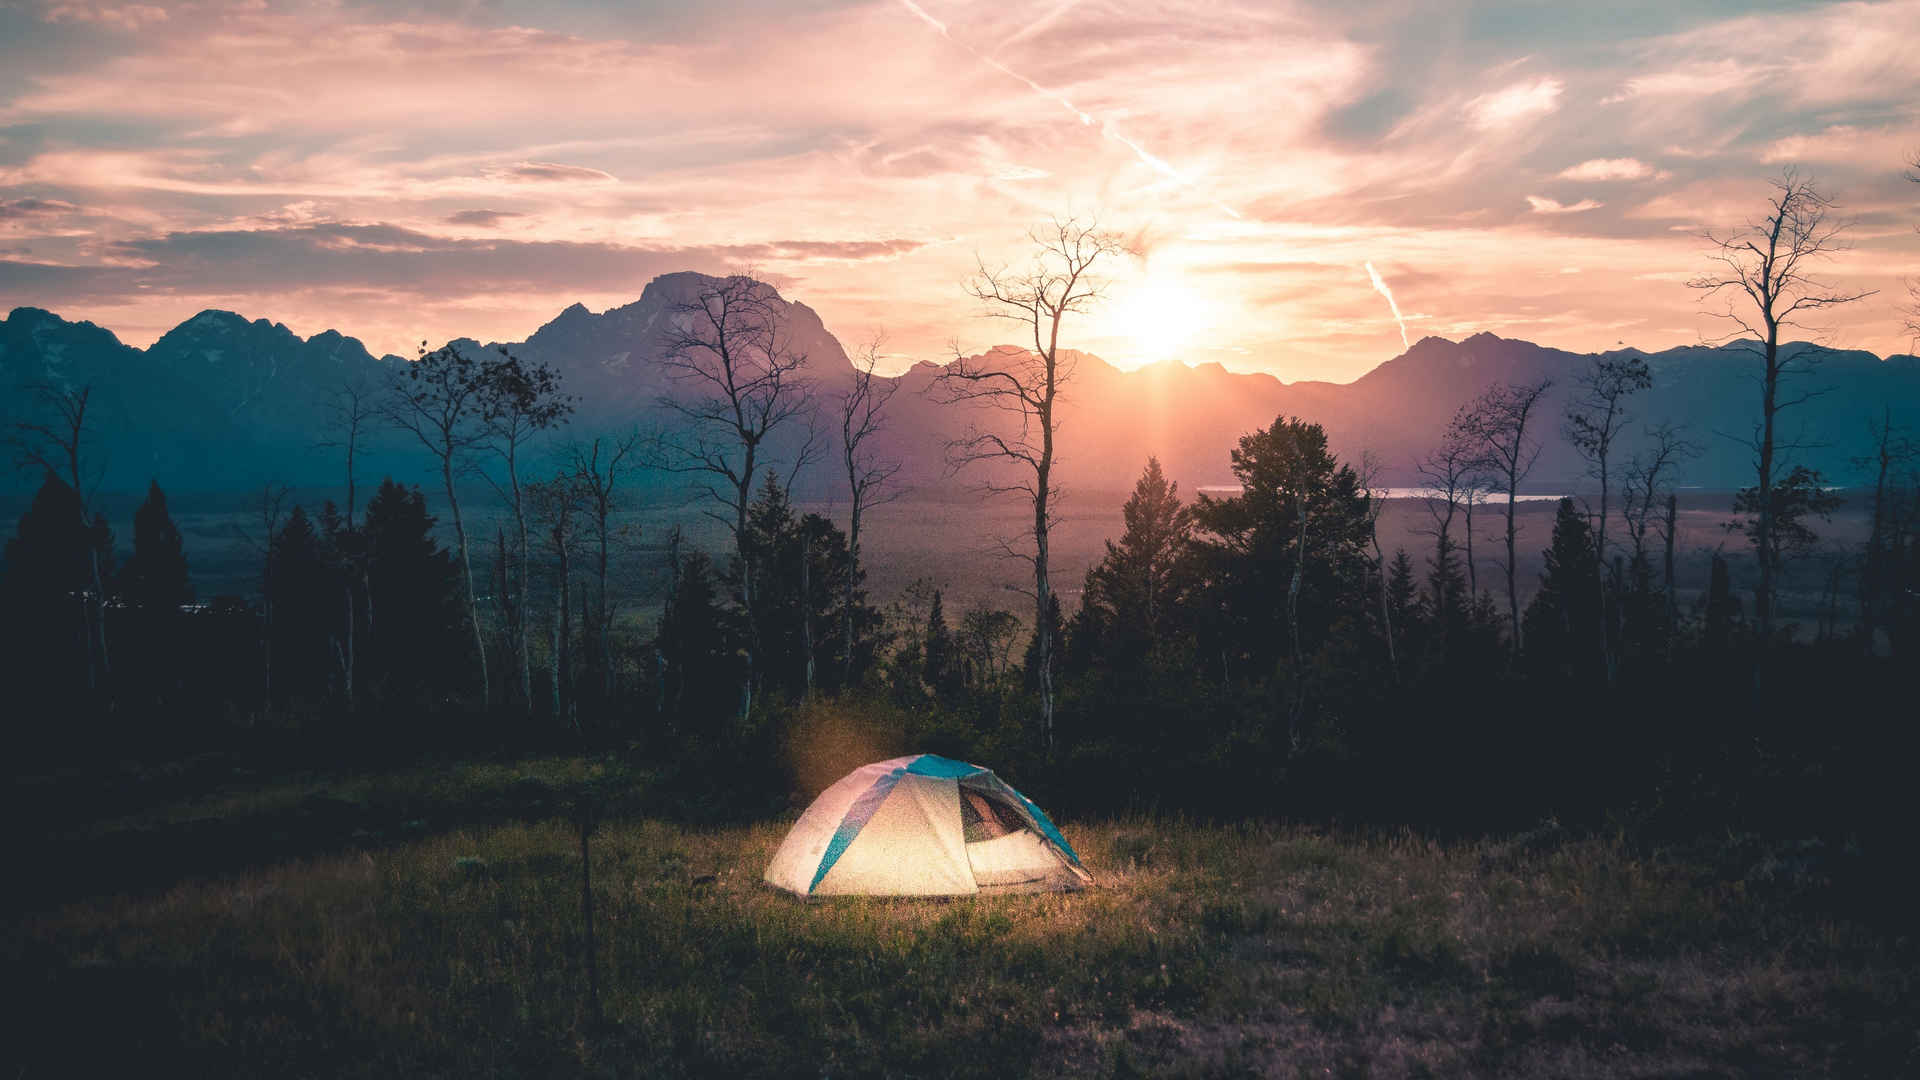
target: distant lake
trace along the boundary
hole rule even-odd
[[[1384,499],[1440,499],[1445,497],[1441,491],[1431,488],[1382,488]],[[1238,485],[1204,485],[1195,489],[1202,494],[1234,496],[1244,489]],[[1567,496],[1563,494],[1546,494],[1520,493],[1515,496],[1515,502],[1544,501],[1556,501]],[[1505,501],[1505,493],[1489,493],[1480,500],[1484,503]]]

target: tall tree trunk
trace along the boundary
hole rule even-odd
[[[1379,579],[1379,591],[1384,634],[1389,658],[1390,676],[1397,683],[1399,679],[1397,660],[1397,651],[1393,626],[1391,607],[1389,600],[1387,574],[1383,550],[1378,540],[1377,520],[1372,529],[1372,540],[1376,553],[1376,568]]]
[[[1516,565],[1516,529],[1515,512],[1517,489],[1517,480],[1510,475],[1505,514],[1505,541],[1506,557],[1505,574],[1509,603],[1512,638],[1511,656],[1517,658],[1523,647],[1522,632],[1517,598]]]
[[[1479,593],[1477,585],[1477,566],[1474,554],[1474,530],[1473,523],[1475,498],[1474,493],[1470,493],[1464,506],[1465,556],[1469,581],[1469,602],[1477,600]]]
[[[816,663],[813,628],[813,606],[811,592],[811,563],[812,547],[811,538],[805,533],[803,524],[800,582],[802,607],[801,624],[805,679],[805,694],[810,698],[815,688]]]
[[[842,599],[842,664],[841,687],[843,693],[851,684],[852,678],[854,631],[853,624],[855,591],[855,582],[858,575],[860,552],[860,534],[862,511],[862,501],[856,488],[853,495],[850,520],[848,552],[848,565]]]
[[[1605,581],[1605,568],[1608,564],[1606,539],[1610,494],[1607,447],[1602,446],[1598,455],[1599,477],[1601,487],[1599,513],[1595,536],[1596,564],[1596,586],[1598,599],[1599,639],[1600,658],[1606,687],[1613,688],[1617,677],[1617,662],[1613,647],[1613,622],[1612,613],[1617,604],[1609,602],[1612,597]]]
[[[609,640],[612,617],[608,588],[609,574],[609,522],[610,510],[604,497],[596,507],[598,522],[596,578],[598,610],[595,615],[594,623],[601,680],[601,710],[608,710],[612,708],[613,678]]]
[[[1038,681],[1041,692],[1043,741],[1049,759],[1054,750],[1054,711],[1049,580],[1049,485],[1053,452],[1051,415],[1049,410],[1042,416],[1043,450],[1036,474],[1037,482],[1034,504],[1036,550],[1034,564],[1035,581],[1037,658],[1040,668]]]
[[[1758,481],[1759,509],[1755,533],[1756,550],[1759,557],[1759,578],[1756,590],[1756,612],[1762,649],[1771,644],[1773,612],[1773,564],[1772,537],[1773,525],[1771,499],[1773,484],[1774,432],[1779,372],[1777,323],[1768,317],[1763,388],[1763,428],[1758,454]],[[1761,664],[1754,671],[1758,683]]]
[[[477,600],[467,534],[455,492],[451,469],[451,451],[442,457],[442,479],[454,525],[462,568],[468,618],[475,641],[483,708],[490,708],[491,690],[487,664],[485,643],[477,608]]]
[[[507,457],[510,490],[517,531],[518,555],[519,562],[515,606],[519,614],[515,624],[515,646],[517,650],[522,698],[528,715],[532,714],[534,706],[531,690],[531,674],[528,624],[532,613],[531,596],[531,568],[529,534],[522,493],[518,480],[517,451],[510,443]]]
[[[1677,515],[1677,494],[1669,492],[1666,505],[1666,526],[1665,531],[1663,584],[1664,588],[1666,653],[1669,661],[1673,658],[1677,633],[1677,600],[1675,594],[1675,534]]]

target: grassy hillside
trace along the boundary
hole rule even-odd
[[[212,1075],[892,1075],[1905,1076],[1920,1068],[1920,1028],[1912,1014],[1914,943],[1821,911],[1813,884],[1778,860],[1735,870],[1544,829],[1521,836],[1439,844],[1409,833],[1343,833],[1275,824],[1218,827],[1159,820],[1066,823],[1101,886],[1085,893],[948,901],[857,899],[801,902],[759,882],[785,822],[704,831],[648,819],[608,819],[592,846],[604,1022],[592,1023],[585,1006],[578,840],[560,808],[533,799],[491,825],[417,822],[411,835],[365,835],[342,850],[45,906],[14,921],[4,957],[16,1005],[0,1060],[10,1078],[144,1071]],[[325,797],[347,807],[428,805],[466,784],[480,801],[579,779],[577,768],[554,760],[337,783],[242,787],[99,822],[71,835],[76,861],[102,837],[277,813]]]

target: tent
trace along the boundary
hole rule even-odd
[[[986,768],[925,753],[892,759],[859,767],[824,791],[801,816],[776,852],[764,875],[769,884],[803,896],[856,894],[942,896],[1077,889],[1093,882],[1071,846],[1042,810]]]

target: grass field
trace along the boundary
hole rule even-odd
[[[586,1007],[578,841],[563,812],[531,799],[518,819],[476,826],[431,821],[412,834],[364,837],[337,850],[43,905],[16,918],[7,945],[12,1032],[0,1054],[6,1077],[145,1075],[1047,1076],[1899,1076],[1920,1072],[1912,938],[1821,913],[1815,888],[1783,874],[1737,873],[1546,828],[1524,836],[1441,843],[1403,832],[1345,833],[1271,823],[1223,827],[1159,820],[1063,823],[1101,884],[1086,893],[943,901],[860,899],[802,902],[759,881],[785,822],[707,830],[611,815],[593,842],[593,874],[604,1019],[593,1022]],[[577,765],[556,759],[346,782],[234,785],[206,797],[100,821],[73,834],[73,859],[92,858],[94,840],[131,830],[153,838],[214,816],[272,815],[324,796],[345,807],[473,792],[552,790],[582,776]]]

